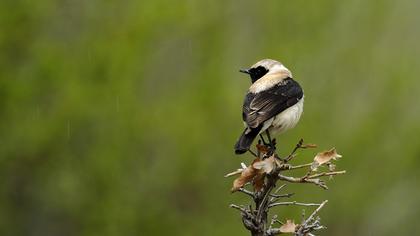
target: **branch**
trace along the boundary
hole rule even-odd
[[[300,165],[293,166],[289,166],[289,168],[285,170],[293,170],[302,168],[309,167],[313,164],[312,163],[309,163]]]
[[[313,217],[321,210],[328,201],[329,200],[325,200],[325,201],[321,203],[317,209],[312,213],[304,223],[305,224],[306,224],[312,221]]]
[[[264,142],[263,146],[260,141],[257,145],[257,153],[249,152],[256,157],[252,163],[248,166],[241,162],[241,168],[225,176],[241,175],[234,180],[232,190],[241,192],[252,198],[254,205],[242,206],[231,204],[230,207],[240,211],[242,216],[242,222],[246,229],[250,231],[252,236],[271,236],[281,234],[293,233],[296,236],[311,236],[313,231],[325,228],[320,222],[320,218],[316,216],[320,210],[328,201],[325,201],[320,204],[316,203],[306,203],[294,201],[282,202],[279,199],[292,197],[293,193],[288,193],[278,194],[287,184],[283,184],[274,191],[276,185],[279,180],[292,183],[307,183],[316,185],[324,189],[328,189],[326,184],[320,177],[338,175],[346,173],[346,171],[335,171],[330,167],[330,172],[317,173],[311,168],[316,161],[319,167],[324,164],[329,165],[339,156],[334,149],[316,154],[313,163],[294,165],[288,163],[296,156],[296,152],[300,149],[316,147],[314,144],[303,144],[303,138],[296,145],[290,154],[282,160],[275,152],[275,140],[271,140],[271,145]],[[269,222],[268,217],[269,210],[277,206],[288,206],[290,205],[309,207],[317,206],[317,208],[307,219],[303,216],[301,225],[294,224],[294,221],[289,219],[284,223],[278,220],[276,214]],[[307,168],[306,174],[301,177],[295,177],[283,175],[282,171],[288,171]],[[272,228],[274,223],[280,223],[282,227],[276,228]],[[247,185],[253,187],[253,191],[245,188]]]
[[[269,196],[271,196],[273,198],[288,198],[294,195],[294,193],[290,193],[286,194],[279,195],[275,194],[269,194]]]
[[[293,183],[309,183],[314,184],[326,190],[328,190],[328,188],[325,183],[325,182],[319,179],[314,179],[302,178],[298,178],[281,175],[279,174],[278,176],[280,180],[282,180]]]
[[[310,179],[317,178],[325,176],[332,176],[341,174],[345,174],[346,172],[344,169],[343,171],[327,172],[325,172],[317,174],[311,175],[305,178]]]
[[[284,234],[282,233],[280,228],[271,228],[273,229],[268,229],[267,231],[267,235],[270,236],[278,235],[280,234]]]
[[[237,190],[245,194],[254,198],[254,192],[248,190],[244,188],[239,188],[241,189]]]
[[[258,209],[257,218],[256,216],[257,222],[260,222],[261,221],[261,217],[263,213],[266,209],[265,205],[268,199],[269,194],[272,189],[274,186],[272,185],[267,188],[267,190],[263,196],[263,198]]]
[[[302,203],[294,201],[292,202],[285,202],[273,203],[268,206],[268,208],[274,207],[277,206],[286,205],[290,205],[307,206],[319,206],[322,204],[312,203]]]
[[[239,206],[234,204],[230,204],[229,207],[236,209],[244,213],[248,214],[248,213],[245,208]]]
[[[245,209],[245,208],[234,204],[230,204],[229,207],[231,207],[231,208],[239,210],[243,215],[250,219],[254,218],[253,217],[252,215],[252,211],[251,209],[249,210]]]
[[[303,236],[307,235],[307,233],[314,230],[318,230],[326,227],[320,225],[319,219],[315,220],[314,219],[315,215],[319,214],[318,213],[324,206],[328,201],[328,200],[323,201],[318,208],[303,222],[297,231],[295,235],[298,236]],[[312,224],[310,223],[313,222]]]
[[[289,155],[289,156],[285,158],[284,162],[286,163],[293,159],[296,156],[294,155],[298,149],[302,147],[303,143],[304,140],[302,139],[300,139],[299,142],[298,142],[293,150]]]

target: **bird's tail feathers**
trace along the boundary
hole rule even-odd
[[[260,126],[256,128],[246,128],[241,135],[239,139],[235,145],[234,149],[236,154],[242,154],[248,151],[252,143],[258,134],[262,127],[263,126]]]

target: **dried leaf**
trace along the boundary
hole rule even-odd
[[[233,192],[237,191],[238,189],[242,187],[247,183],[253,181],[254,190],[259,191],[263,188],[264,184],[264,179],[265,175],[271,173],[276,167],[276,159],[274,156],[270,156],[270,157],[263,160],[262,161],[258,158],[255,159],[251,165],[245,168],[239,169],[233,172],[226,175],[228,177],[237,174],[241,174],[238,178],[234,180],[232,189],[230,190]],[[242,162],[242,168],[244,165]]]
[[[254,177],[253,182],[254,191],[261,191],[264,185],[264,183],[265,173],[259,173]]]
[[[253,167],[258,170],[259,170],[264,173],[270,174],[269,173],[273,172],[272,171],[276,166],[276,160],[274,156],[275,155],[273,155],[268,158],[267,158],[262,161],[260,161],[253,163]]]
[[[257,173],[257,171],[251,166],[250,166],[241,173],[241,176],[234,180],[232,189],[230,190],[233,192],[237,191],[238,189],[242,187],[247,183],[251,181]]]
[[[253,166],[253,164],[260,161],[260,159],[258,158],[256,159],[255,159],[251,165],[242,170],[241,174],[238,178],[234,180],[232,189],[230,190],[233,192],[237,191],[238,189],[242,187],[247,183],[252,181],[254,177],[258,174],[258,172]]]
[[[275,169],[277,165],[277,161],[274,155],[261,161],[254,162],[252,166],[254,166],[252,167],[258,171],[258,172],[254,179],[253,184],[255,192],[256,191],[261,191],[264,185],[264,181],[265,175],[270,173]]]
[[[281,233],[294,233],[296,230],[297,224],[293,223],[295,222],[291,220],[286,220],[288,221],[279,228]]]
[[[332,160],[338,160],[336,159],[343,157],[337,153],[335,148],[331,148],[333,149],[327,151],[321,152],[316,155],[312,164],[311,169],[314,171],[316,171],[318,167]]]
[[[267,146],[259,144],[257,144],[256,147],[259,152],[264,153],[262,154],[268,153],[269,149]]]

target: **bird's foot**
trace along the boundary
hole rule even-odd
[[[259,144],[261,144],[261,141],[264,146],[269,146],[269,142],[268,144],[260,133],[259,137],[260,136]]]
[[[276,150],[276,139],[272,139],[268,145],[270,152],[270,156],[274,154]]]

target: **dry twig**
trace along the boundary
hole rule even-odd
[[[287,184],[283,184],[274,191],[275,187],[278,181],[282,181],[292,183],[304,183],[313,184],[324,189],[328,189],[327,185],[321,178],[327,176],[341,175],[347,171],[334,171],[335,165],[331,163],[341,156],[337,154],[334,148],[328,151],[320,153],[314,158],[314,162],[300,165],[292,165],[288,163],[293,160],[299,149],[313,148],[317,146],[313,144],[304,144],[302,138],[289,155],[284,158],[279,158],[275,152],[275,147],[261,145],[261,141],[257,146],[257,153],[251,152],[256,158],[251,165],[247,166],[241,162],[241,168],[225,176],[241,175],[234,182],[234,186],[231,191],[239,191],[252,198],[254,203],[255,209],[251,206],[245,207],[232,204],[229,206],[241,212],[243,225],[250,231],[252,236],[268,236],[289,233],[293,233],[298,236],[304,236],[313,235],[312,232],[325,228],[321,223],[317,215],[327,202],[327,200],[321,203],[305,203],[293,201],[284,202],[278,201],[282,198],[290,198],[294,193],[278,194]],[[268,213],[271,208],[278,206],[289,206],[291,205],[310,207],[318,206],[307,219],[303,219],[300,225],[295,224],[292,220],[288,220],[284,223],[278,220],[276,215],[268,222]],[[309,169],[303,177],[295,177],[281,174],[282,171],[288,171],[307,168]],[[315,173],[318,167],[323,165],[329,165],[330,172]],[[254,187],[254,191],[249,190],[244,187],[249,185]],[[278,228],[273,228],[274,223],[278,223],[282,226]]]

